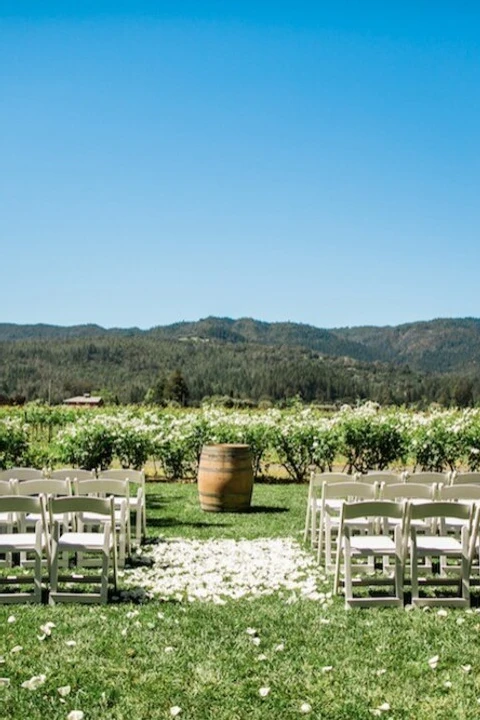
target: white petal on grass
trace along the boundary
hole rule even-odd
[[[274,648],[275,652],[282,652],[285,648],[284,643],[280,643]]]
[[[305,702],[301,704],[300,708],[300,712],[306,714],[311,712],[312,710],[312,706],[308,703]]]
[[[437,615],[441,617],[445,617],[449,615],[448,614],[447,610],[446,610],[442,608],[437,611]]]
[[[75,647],[77,643],[75,640],[67,640],[66,642],[65,640],[65,645],[69,647]]]
[[[247,635],[253,636],[257,635],[257,631],[256,629],[251,627],[247,627],[246,632]]]
[[[261,642],[261,639],[258,637],[252,637],[251,639],[252,643],[256,646],[259,646]]]
[[[83,720],[84,718],[84,712],[80,710],[72,710],[67,716],[67,720]]]
[[[465,622],[465,618],[460,617],[456,620],[456,624],[459,625],[463,624]]]
[[[34,676],[28,680],[23,682],[20,687],[33,691],[37,689],[46,682],[46,677],[43,673],[37,676]]]
[[[10,678],[0,677],[0,687],[5,687],[10,685]]]
[[[333,666],[324,666],[321,668],[321,672],[325,673],[327,672],[331,672],[333,670]]]
[[[14,654],[21,652],[23,649],[23,647],[19,645],[15,645],[10,651],[13,655]]]
[[[467,665],[462,665],[461,668],[465,673],[467,673],[471,672],[472,668],[473,667],[469,664],[465,664]]]
[[[165,653],[171,653],[175,651],[175,648],[172,646],[166,646],[164,650]]]
[[[382,705],[378,706],[378,709],[383,712],[387,712],[390,710],[390,706],[388,702],[384,702]]]
[[[436,669],[437,666],[439,661],[439,656],[437,655],[432,657],[428,660],[428,664],[432,669]]]
[[[170,709],[170,715],[173,717],[175,717],[179,715],[182,711],[180,707],[178,706],[172,706]]]
[[[266,655],[262,653],[257,656],[257,660],[259,661],[263,661],[267,660],[267,655]]]
[[[16,622],[16,617],[14,615],[10,615],[7,620],[7,623],[11,624]]]
[[[70,694],[71,690],[71,686],[70,685],[66,685],[58,688],[57,689],[58,694],[62,697],[66,697]]]
[[[268,696],[270,693],[270,687],[261,687],[258,692],[259,692],[260,697],[264,698]]]
[[[376,672],[376,675],[380,677],[381,676],[387,672],[388,671],[384,668],[380,669],[379,668]]]
[[[450,681],[445,681],[444,683],[444,687],[448,689],[452,688],[453,683]]]

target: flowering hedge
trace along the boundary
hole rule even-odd
[[[149,459],[159,466],[166,478],[196,477],[202,445],[213,443],[246,443],[251,447],[256,477],[280,464],[291,479],[304,481],[311,467],[328,470],[338,463],[349,472],[412,465],[415,469],[430,470],[453,469],[460,466],[473,470],[480,469],[480,410],[433,410],[421,413],[398,409],[383,409],[372,402],[358,408],[345,407],[329,416],[312,407],[297,407],[287,410],[246,411],[222,410],[208,407],[196,410],[125,408],[74,411],[40,406],[0,411],[0,466],[6,467],[38,458],[51,465],[65,464],[88,468],[104,469],[114,462],[126,467],[142,468]]]

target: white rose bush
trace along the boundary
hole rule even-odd
[[[231,410],[206,407],[191,409],[128,407],[93,409],[50,408],[33,403],[23,408],[4,408],[0,410],[0,467],[29,463],[54,467],[62,464],[100,470],[115,464],[125,467],[141,468],[150,460],[168,480],[196,478],[202,446],[214,443],[245,443],[251,447],[254,473],[257,478],[269,473],[272,467],[281,466],[291,480],[301,482],[308,480],[310,469],[331,470],[335,464],[350,473],[406,466],[424,470],[452,470],[460,467],[472,470],[480,469],[480,409],[441,409],[437,407],[421,412],[398,408],[382,408],[373,402],[354,408],[345,405],[339,411],[326,413],[314,407],[298,405],[288,409]]]

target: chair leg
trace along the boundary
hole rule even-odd
[[[138,508],[137,507],[136,518],[135,543],[137,547],[141,547],[142,537],[142,507]]]
[[[101,581],[101,585],[100,600],[101,604],[106,604],[108,599],[108,572],[109,560],[109,556],[105,550],[102,554],[102,562]]]
[[[345,606],[350,608],[350,602],[353,598],[352,581],[351,554],[351,546],[349,532],[349,528],[345,528],[344,539],[344,566],[345,578],[344,582],[345,594]]]
[[[58,568],[59,560],[58,541],[58,537],[57,538],[54,533],[52,540],[52,554],[51,558],[50,579],[50,588],[49,603],[52,604],[55,602],[52,596],[52,593],[57,593],[58,589]]]
[[[415,540],[412,539],[411,548],[411,600],[413,605],[419,599],[418,594],[418,556],[416,544]]]
[[[304,531],[303,542],[306,543],[307,541],[309,531],[310,519],[310,496],[307,501],[307,505]]]
[[[38,549],[35,552],[35,567],[34,571],[35,575],[34,580],[34,594],[35,602],[41,603],[42,595],[41,580],[42,582],[42,564],[41,549],[39,552]]]

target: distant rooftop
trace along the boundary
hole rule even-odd
[[[103,400],[101,396],[92,396],[87,393],[86,394],[79,396],[72,397],[64,400],[64,404],[78,406],[99,406],[103,405]]]

